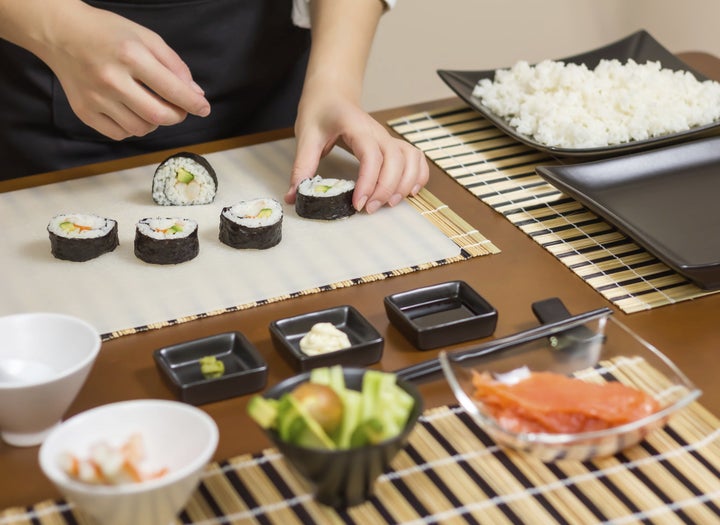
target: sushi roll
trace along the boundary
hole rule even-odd
[[[350,180],[329,178],[323,178],[319,176],[302,180],[298,186],[295,207],[297,215],[308,219],[331,220],[352,216],[356,211],[352,203],[352,197],[356,182]]]
[[[187,152],[180,152],[169,157],[158,166],[153,177],[152,190],[152,198],[158,205],[197,205],[211,203],[215,198],[218,183],[216,173],[208,161],[200,155]]]
[[[190,219],[178,218],[144,218],[137,223],[134,250],[136,257],[147,263],[164,265],[171,264],[176,264],[188,261],[196,257],[199,251],[198,227],[196,222]]]
[[[47,227],[49,235],[52,255],[59,259],[78,262],[86,261],[112,251],[119,245],[117,221],[91,214],[73,213],[75,214],[59,214],[52,218]]]
[[[268,198],[260,198],[241,202],[234,205],[223,208],[220,218],[219,240],[232,248],[255,249],[265,249],[275,246],[282,240],[282,225],[283,213],[281,204],[276,200]]]

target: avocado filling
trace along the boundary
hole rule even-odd
[[[176,170],[176,180],[181,183],[187,184],[193,181],[195,177],[192,173],[181,167]]]

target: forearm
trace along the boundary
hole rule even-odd
[[[67,25],[67,13],[77,13],[78,8],[86,8],[90,7],[79,0],[0,0],[0,37],[28,50],[43,59],[48,48],[59,45],[58,36],[62,31],[57,31]]]
[[[377,26],[384,9],[384,3],[380,0],[311,0],[312,32],[313,43],[306,75],[306,85],[320,84],[326,89],[340,90],[342,94],[357,103],[360,99],[366,65]]]
[[[373,213],[384,205],[395,206],[407,195],[415,195],[428,181],[428,165],[422,153],[408,142],[391,136],[386,128],[362,109],[360,103],[365,70],[376,28],[387,2],[379,0],[311,0],[312,48],[295,127],[297,146],[286,203],[295,203],[296,188],[300,181],[316,175],[320,159],[338,144],[345,146],[359,161],[356,184],[353,194],[354,209]]]

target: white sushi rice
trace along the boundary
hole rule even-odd
[[[336,196],[354,190],[355,182],[350,180],[333,178],[323,178],[318,175],[314,177],[301,181],[298,186],[298,192],[304,195],[318,197],[327,197]]]
[[[260,198],[240,202],[223,210],[222,215],[233,222],[249,228],[254,228],[271,225],[280,221],[283,216],[282,205],[277,200],[268,198]],[[270,216],[262,217],[258,216],[263,209],[271,209]]]
[[[668,135],[715,122],[720,118],[720,83],[708,80],[700,82],[689,72],[662,68],[660,62],[637,63],[631,60],[624,64],[617,60],[602,60],[593,71],[583,65],[547,60],[533,66],[522,60],[511,68],[496,71],[494,80],[480,79],[473,92],[489,110],[506,120],[518,133],[528,136],[545,145],[566,148],[585,148],[602,147]]]
[[[176,238],[185,238],[192,234],[197,228],[197,224],[194,220],[182,218],[159,218],[145,218],[140,220],[136,226],[138,232],[147,237],[158,240]]]
[[[68,238],[97,238],[105,236],[114,228],[116,221],[103,217],[92,214],[73,213],[67,214],[58,214],[51,219],[48,225],[48,231],[58,236]],[[65,223],[70,223],[76,226],[73,229],[60,227]]]
[[[205,167],[188,157],[182,156],[177,156],[169,159],[160,166],[153,179],[152,197],[155,202],[161,205],[195,205],[211,203],[215,197],[217,189],[215,181]],[[177,177],[177,171],[181,168],[193,174],[194,178],[190,183],[178,182]]]

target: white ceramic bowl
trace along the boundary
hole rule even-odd
[[[143,399],[108,404],[81,413],[64,422],[47,436],[39,452],[39,460],[42,470],[67,500],[83,513],[102,525],[168,525],[184,507],[198,484],[204,468],[211,459],[216,449],[219,435],[217,426],[212,418],[200,409],[177,401]],[[60,463],[61,454],[68,452],[82,458],[88,456],[91,446],[101,441],[119,447],[134,433],[141,434],[147,458],[143,466],[150,470],[168,468],[167,473],[162,477],[138,483],[118,485],[93,485],[74,480],[64,472]]]
[[[44,438],[60,421],[84,383],[101,347],[101,339],[96,329],[83,320],[70,316],[54,313],[25,313],[0,317],[0,434],[7,443],[17,446],[32,446],[41,443]]]

